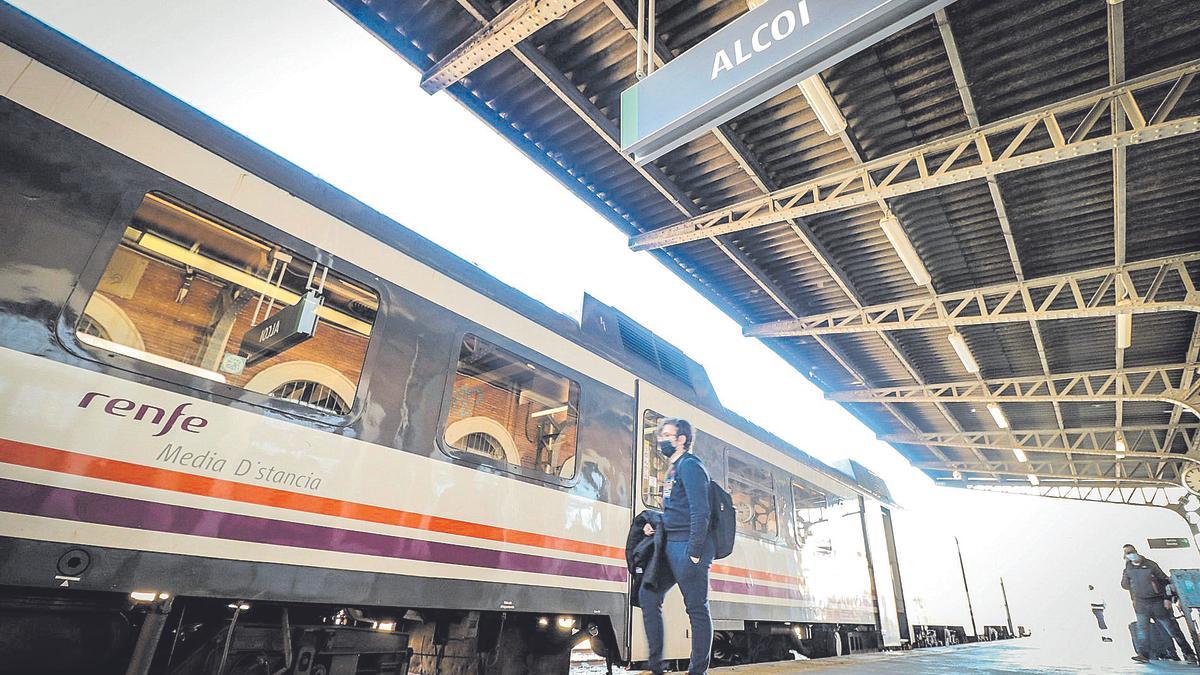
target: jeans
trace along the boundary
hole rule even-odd
[[[654,591],[647,589],[644,584],[639,594],[649,649],[649,669],[657,674],[665,671],[662,654],[664,637],[662,606],[666,593],[678,582],[691,625],[691,656],[688,675],[700,675],[707,672],[712,648],[713,630],[708,598],[709,584],[709,571],[715,552],[715,542],[710,538],[706,543],[699,563],[693,563],[687,555],[687,541],[666,541],[666,558],[672,578],[664,588]]]
[[[1099,629],[1103,631],[1108,630],[1104,619],[1104,609],[1094,608],[1093,607],[1092,611],[1097,621]]]
[[[1174,617],[1173,612],[1165,607],[1162,599],[1151,600],[1139,599],[1135,601],[1135,613],[1137,621],[1136,632],[1136,647],[1140,656],[1147,658],[1152,656],[1150,648],[1150,620],[1152,619],[1163,627],[1179,646],[1185,655],[1194,655],[1194,651],[1183,634]]]

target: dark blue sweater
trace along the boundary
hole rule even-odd
[[[664,486],[665,497],[663,521],[668,541],[688,541],[688,556],[700,559],[709,531],[710,510],[708,485],[710,478],[701,460],[688,452],[678,459],[668,471]]]

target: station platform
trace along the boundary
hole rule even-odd
[[[1129,675],[1144,673],[1196,672],[1200,670],[1183,662],[1155,661],[1150,664],[1140,664],[1131,660],[1132,652],[1128,642],[1056,644],[1046,639],[1027,638],[1021,639],[899,652],[872,653],[835,658],[767,664],[760,664],[714,669],[712,673],[747,675],[781,675],[793,673],[829,673],[833,675],[853,675],[883,673],[891,675],[954,675],[964,673],[1015,674],[1051,673],[1058,675],[1092,674]]]

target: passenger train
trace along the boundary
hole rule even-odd
[[[611,662],[635,663],[647,657],[640,613],[630,606],[624,543],[633,515],[660,506],[663,463],[649,436],[662,416],[687,417],[697,428],[696,451],[734,497],[740,527],[735,553],[713,566],[711,588],[719,664],[895,647],[910,638],[886,486],[860,466],[836,471],[723,408],[700,365],[615,309],[586,297],[581,322],[555,313],[11,7],[0,2],[0,585],[0,671],[27,673],[567,673],[570,649],[584,640]],[[680,599],[675,593],[667,605],[667,657],[686,658],[689,639]],[[960,612],[936,621],[966,636]]]

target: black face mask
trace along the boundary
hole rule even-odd
[[[671,441],[663,440],[658,440],[658,448],[663,455],[669,458],[674,454],[676,450]]]

